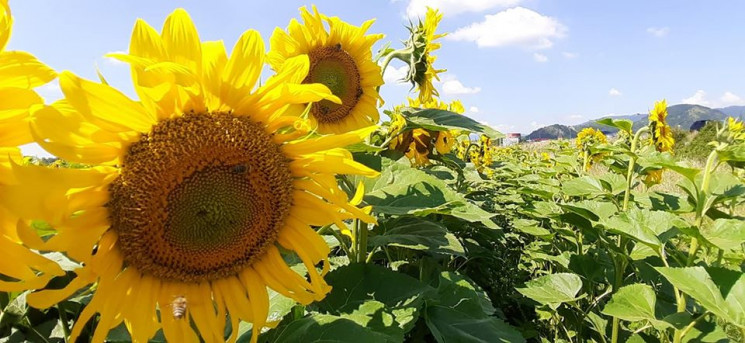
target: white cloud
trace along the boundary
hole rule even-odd
[[[407,84],[400,81],[407,75],[408,71],[408,67],[407,65],[397,68],[392,66],[388,66],[383,75],[383,79],[386,84],[392,84],[405,85]]]
[[[567,59],[573,59],[578,57],[579,55],[578,53],[566,52],[562,52],[562,55]]]
[[[522,7],[515,7],[497,13],[493,15],[486,15],[484,21],[474,23],[466,27],[459,28],[447,38],[455,40],[476,42],[479,47],[523,46],[532,49],[545,49],[553,46],[553,40],[566,36],[567,28],[556,19]]]
[[[682,99],[682,103],[689,104],[694,104],[704,106],[710,106],[711,102],[706,99],[707,97],[707,93],[703,90],[697,90],[692,96],[688,98]]]
[[[475,94],[481,91],[481,87],[467,87],[463,85],[461,81],[459,81],[453,73],[448,75],[443,75],[441,78],[442,85],[441,88],[444,95],[456,95]]]
[[[745,99],[729,91],[726,91],[719,99],[719,101],[722,107],[738,105],[745,105]]]
[[[411,0],[408,5],[406,10],[407,14],[410,18],[424,18],[426,11],[426,7],[430,7],[441,10],[445,16],[453,16],[461,13],[470,12],[482,12],[494,8],[500,7],[504,8],[516,5],[523,0]]]
[[[536,122],[537,121],[532,121],[530,124],[530,125],[533,129],[537,129],[542,127],[545,126],[544,124]]]
[[[469,112],[472,113],[479,113],[479,108],[475,106],[471,106],[469,109]]]
[[[577,114],[573,114],[575,115],[571,115],[567,118],[574,120],[582,119],[583,117],[584,116]]]
[[[615,88],[611,88],[608,94],[611,96],[620,96],[623,94],[620,91]]]
[[[664,37],[668,35],[670,31],[669,27],[660,27],[662,28],[654,27],[648,27],[646,31],[650,34],[656,37],[660,38]]]
[[[543,63],[548,61],[548,57],[546,55],[538,53],[534,53],[533,56],[533,57],[536,62]]]

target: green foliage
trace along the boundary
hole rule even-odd
[[[676,143],[674,150],[678,157],[699,160],[704,160],[713,149],[708,143],[715,139],[717,128],[717,122],[709,122],[698,132],[689,133],[690,136],[685,139],[681,139],[681,143]]]

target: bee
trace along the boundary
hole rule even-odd
[[[247,169],[248,169],[246,165],[242,164],[239,164],[232,167],[232,172],[235,174],[242,174],[246,173]]]
[[[341,43],[337,43],[335,46],[335,47],[337,50],[341,50],[342,48],[342,47]]]
[[[187,301],[186,297],[180,295],[174,297],[170,304],[172,312],[174,319],[178,320],[184,318],[186,314],[187,306]]]

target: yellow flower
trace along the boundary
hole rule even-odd
[[[460,114],[464,114],[465,110],[462,104],[459,100],[454,100],[449,104],[442,101],[436,98],[432,98],[425,102],[423,102],[418,98],[414,99],[408,98],[409,107],[421,108],[426,109],[438,109],[445,110]]]
[[[382,33],[365,35],[374,20],[367,21],[360,27],[349,24],[336,17],[330,18],[320,14],[314,6],[311,14],[305,7],[300,10],[304,23],[300,24],[294,18],[290,23],[286,32],[277,27],[271,37],[271,48],[266,59],[274,70],[279,70],[288,58],[304,54],[310,57],[310,70],[303,83],[321,83],[329,87],[333,94],[341,99],[342,103],[338,104],[328,100],[322,100],[312,105],[311,116],[318,125],[318,131],[322,133],[341,133],[372,125],[378,122],[379,116],[376,102],[380,99],[377,89],[383,82],[380,67],[372,61],[372,45],[383,37]],[[325,30],[324,21],[329,24],[330,31]]]
[[[0,274],[10,278],[0,281],[0,291],[13,292],[27,289],[44,287],[52,277],[64,275],[64,271],[55,263],[23,247],[16,229],[19,217],[1,204],[12,200],[9,191],[18,181],[14,171],[14,165],[24,164],[24,160],[17,146],[32,141],[28,119],[30,110],[43,104],[43,99],[32,89],[50,81],[56,77],[56,73],[27,52],[5,50],[12,31],[12,19],[7,0],[0,0],[0,99],[2,99],[0,106]]]
[[[450,153],[455,143],[452,133],[449,131],[438,131],[435,146],[439,154],[445,154]]]
[[[654,170],[648,171],[643,181],[646,186],[649,187],[661,183],[664,169],[656,169],[658,170]]]
[[[600,131],[590,127],[588,127],[580,131],[577,135],[575,142],[577,148],[582,151],[589,151],[590,147],[602,143],[606,143],[607,139],[605,135]]]
[[[435,32],[439,23],[442,19],[442,14],[437,10],[428,7],[424,22],[420,20],[417,26],[410,28],[411,34],[409,39],[406,43],[407,49],[411,51],[411,63],[409,73],[406,78],[406,81],[410,81],[417,87],[416,91],[419,92],[418,100],[422,103],[427,103],[434,97],[440,94],[434,87],[433,80],[439,80],[438,74],[445,71],[444,69],[435,69],[433,65],[436,60],[436,56],[431,54],[442,46],[434,41],[444,36],[447,34],[436,34]]]
[[[670,126],[666,123],[666,118],[668,114],[667,109],[666,100],[662,100],[655,103],[654,109],[651,110],[649,114],[649,121],[651,136],[650,143],[655,146],[656,150],[660,152],[671,151],[675,143]]]
[[[726,123],[727,132],[729,137],[736,142],[745,141],[745,126],[742,121],[739,120],[732,117],[728,117]]]
[[[336,174],[378,175],[355,161],[343,147],[361,140],[370,130],[318,137],[309,136],[309,125],[301,115],[306,104],[322,100],[338,100],[325,85],[302,83],[311,67],[307,55],[288,58],[271,78],[257,86],[265,55],[263,41],[256,30],[245,31],[228,56],[222,42],[201,42],[189,15],[179,8],[166,19],[161,35],[141,19],[135,23],[128,54],[112,55],[130,63],[140,103],[105,84],[85,80],[67,71],[59,76],[65,99],[35,113],[31,125],[39,144],[62,159],[93,166],[85,169],[59,169],[25,166],[18,186],[8,189],[8,202],[2,203],[23,218],[44,220],[55,229],[54,234],[43,239],[30,229],[19,230],[29,249],[61,252],[80,263],[71,282],[63,289],[43,290],[27,295],[29,305],[46,309],[83,289],[93,294],[72,330],[71,341],[75,341],[88,321],[98,313],[98,322],[92,341],[103,342],[109,331],[124,322],[134,342],[145,342],[161,328],[169,342],[223,341],[227,313],[235,342],[239,321],[253,322],[253,342],[266,325],[269,308],[268,287],[305,305],[324,298],[331,288],[322,278],[328,270],[328,245],[311,227],[334,223],[344,228],[344,220],[358,218],[371,223],[376,219],[351,204],[346,193],[337,186]],[[292,271],[280,254],[280,248],[294,252],[305,265],[309,278]]]
[[[405,152],[405,155],[414,166],[423,166],[429,164],[429,154],[432,148],[432,139],[430,135],[430,132],[424,129],[415,129],[411,131],[411,139]]]

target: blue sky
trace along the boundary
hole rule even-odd
[[[461,99],[471,117],[491,125],[504,132],[528,133],[537,127],[554,123],[574,124],[609,114],[628,114],[646,111],[658,99],[667,98],[669,103],[696,103],[712,107],[745,104],[745,25],[741,23],[745,5],[742,1],[664,0],[603,1],[555,0],[379,0],[315,1],[321,13],[338,16],[356,25],[370,18],[378,18],[370,32],[386,34],[383,42],[392,41],[395,48],[407,35],[406,18],[422,13],[425,4],[441,8],[446,13],[439,30],[451,34],[442,40],[436,67],[448,69],[438,86],[444,100]],[[247,28],[260,31],[268,46],[268,38],[275,27],[285,27],[291,18],[298,17],[298,7],[312,3],[293,1],[189,1],[9,0],[16,21],[9,48],[29,51],[57,70],[71,70],[87,78],[96,78],[96,64],[110,83],[133,96],[128,66],[102,57],[105,53],[127,50],[131,30],[136,18],[143,18],[159,30],[170,11],[180,6],[188,10],[197,26],[202,40],[223,40],[229,48]],[[404,100],[410,86],[395,84],[396,75],[403,73],[402,64],[393,64],[382,92],[388,107]],[[59,88],[53,84],[42,87],[39,92],[50,101],[60,96]]]

